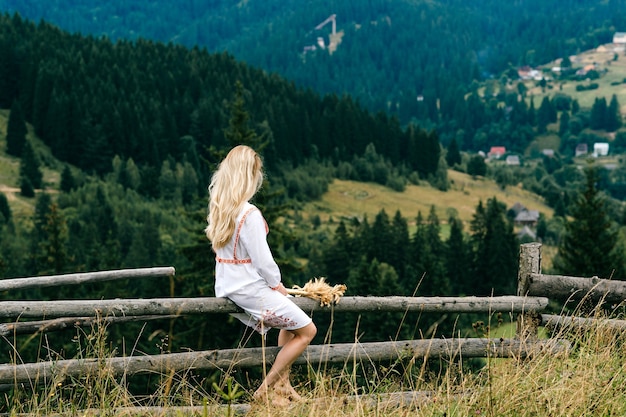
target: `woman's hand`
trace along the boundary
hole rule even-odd
[[[288,294],[286,289],[282,283],[282,282],[276,287],[272,289],[276,291],[277,291],[283,295],[287,296]]]

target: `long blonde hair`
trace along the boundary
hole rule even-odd
[[[211,242],[214,249],[221,248],[228,243],[235,231],[236,219],[245,203],[251,199],[261,187],[263,180],[263,166],[261,158],[251,147],[240,145],[233,148],[219,165],[217,170],[213,175],[208,189],[209,193],[209,203],[207,221],[208,225],[205,229],[206,236]]]

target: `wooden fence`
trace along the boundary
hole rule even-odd
[[[550,299],[570,299],[587,297],[622,302],[626,293],[626,283],[598,279],[545,275],[541,274],[541,244],[521,245],[517,295],[490,297],[375,297],[343,296],[338,304],[324,308],[316,301],[305,298],[294,298],[295,302],[306,311],[335,313],[389,311],[435,313],[510,313],[518,316],[518,332],[516,338],[464,338],[409,340],[362,343],[311,345],[295,364],[338,363],[387,360],[402,358],[457,357],[526,357],[538,352],[567,352],[571,346],[568,341],[559,339],[538,339],[531,337],[539,325],[584,324],[587,319],[544,315]],[[126,321],[143,321],[188,315],[225,314],[240,311],[230,300],[210,297],[181,298],[47,301],[0,301],[0,318],[8,320],[0,326],[0,335],[6,338],[12,335],[53,331],[75,326],[89,326],[97,319],[114,323]],[[0,384],[26,383],[32,386],[66,377],[88,374],[106,365],[112,375],[129,375],[154,372],[166,373],[191,370],[224,369],[261,366],[264,360],[272,362],[280,348],[275,347],[216,350],[107,358],[104,362],[98,358],[0,365]],[[24,288],[77,284],[118,279],[159,277],[175,275],[174,267],[136,269],[0,280],[0,289],[7,291]],[[619,328],[624,328],[623,321],[616,320],[613,324]]]

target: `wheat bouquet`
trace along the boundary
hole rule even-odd
[[[325,282],[325,277],[315,278],[307,283],[302,287],[295,285],[291,289],[287,289],[287,293],[296,296],[301,296],[320,301],[320,306],[329,306],[338,303],[341,296],[343,295],[347,288],[345,284],[339,284],[332,286]]]

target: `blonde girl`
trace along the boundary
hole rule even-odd
[[[291,301],[281,281],[281,274],[267,242],[268,227],[260,211],[250,201],[260,188],[263,181],[263,166],[261,158],[251,147],[240,145],[233,148],[219,165],[209,185],[209,213],[207,219],[206,236],[210,240],[216,256],[215,292],[217,297],[227,297],[240,307],[244,313],[232,314],[264,336],[271,327],[280,329],[278,343],[282,347],[260,387],[254,393],[254,399],[265,401],[272,392],[292,400],[301,399],[289,382],[289,373],[291,365],[304,351],[316,334],[317,330],[310,317]]]

